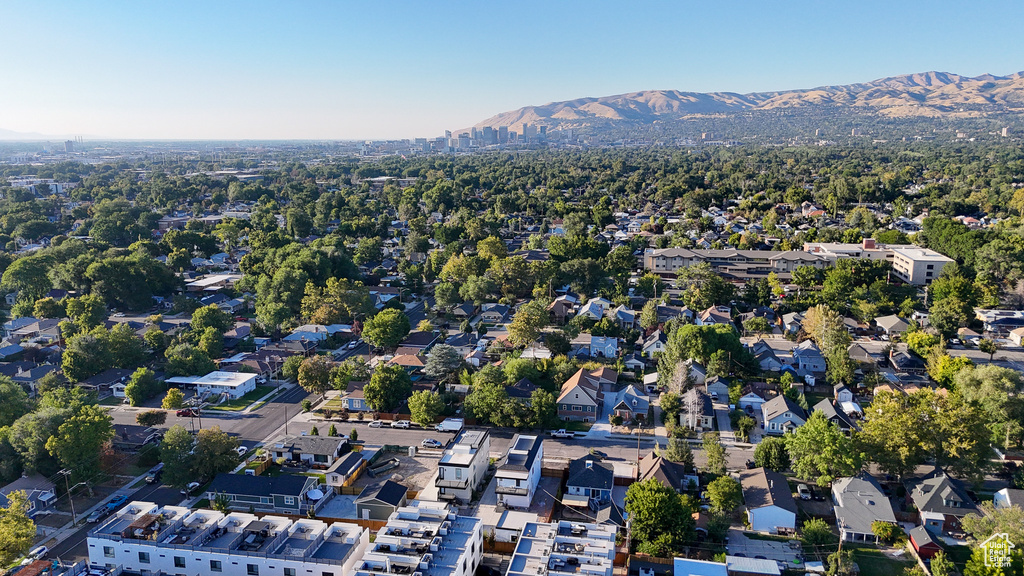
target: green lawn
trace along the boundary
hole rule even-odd
[[[239,411],[244,409],[257,400],[268,394],[276,388],[275,386],[257,386],[254,390],[246,394],[242,397],[238,399],[232,400],[213,406],[208,406],[204,409],[213,410]]]
[[[593,424],[576,421],[569,421],[564,423],[564,426],[567,431],[576,432],[588,432],[591,428]]]
[[[908,558],[903,560],[891,558],[875,548],[865,547],[852,547],[853,559],[859,566],[861,576],[889,576],[901,574],[904,568],[911,566],[915,563]]]
[[[99,405],[106,406],[118,406],[123,403],[123,399],[115,396],[111,395],[98,402]]]
[[[972,549],[968,546],[948,546],[945,550],[948,558],[956,564],[958,568],[963,568],[966,563],[970,558],[972,554]]]

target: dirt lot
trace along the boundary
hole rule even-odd
[[[405,453],[389,453],[381,457],[380,463],[391,458],[398,458],[400,462],[399,467],[385,474],[373,478],[365,471],[356,482],[356,486],[363,487],[389,479],[400,483],[417,492],[428,486],[438,467],[440,455],[419,454],[414,457],[410,457]]]

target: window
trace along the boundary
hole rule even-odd
[[[295,497],[286,496],[284,499],[285,504],[290,506],[295,504]]]
[[[174,558],[174,567],[177,568],[184,568],[186,567],[185,558],[176,556]]]
[[[259,576],[259,566],[255,564],[247,564],[247,576]]]
[[[296,576],[296,570],[293,568],[284,568],[284,576]]]
[[[334,573],[332,572],[322,572],[322,576],[334,576]]]
[[[113,547],[104,546],[103,551],[104,557],[109,558],[114,558],[115,556],[115,552]]]
[[[314,454],[314,462],[319,463],[325,463],[329,460],[328,459],[327,455],[318,454]]]
[[[147,552],[139,552],[138,554],[140,563],[149,564],[150,562],[150,554]]]
[[[210,560],[210,568],[211,572],[222,572],[222,562],[218,560]]]
[[[456,479],[461,479],[462,475],[462,471],[461,468],[456,468],[455,471],[456,475]]]

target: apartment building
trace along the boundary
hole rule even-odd
[[[355,567],[355,572],[343,576],[473,576],[482,561],[483,545],[482,521],[474,517],[458,516],[446,503],[415,501],[411,505],[402,507],[392,514],[385,526],[378,531],[372,544]]]
[[[517,434],[513,439],[507,452],[497,467],[496,476],[496,492],[498,500],[508,506],[526,508],[530,506],[540,481],[543,456],[542,438],[537,436]]]
[[[681,268],[690,267],[702,262],[708,263],[716,273],[733,282],[741,282],[752,279],[767,278],[772,271],[782,280],[790,280],[795,269],[801,266],[810,266],[818,268],[825,268],[835,261],[835,256],[796,251],[743,250],[729,249],[716,250],[712,249],[698,249],[668,248],[666,249],[647,249],[644,254],[644,267],[654,273],[673,274]]]
[[[314,519],[291,520],[276,516],[262,516],[237,512],[224,514],[211,510],[193,510],[183,507],[158,505],[146,502],[131,502],[88,534],[89,563],[141,574],[237,576],[347,576],[351,574],[369,546],[369,532],[362,527],[343,523],[330,524]]]
[[[612,576],[615,547],[616,527],[610,525],[584,524],[562,521],[552,524],[529,522],[524,526],[505,576],[535,576],[539,574],[575,576]]]
[[[473,492],[482,481],[488,469],[490,441],[489,433],[485,430],[463,430],[446,450],[439,463],[435,485],[438,489],[438,497],[443,500],[452,500],[457,499],[469,503]]]
[[[931,249],[914,247],[902,247],[892,249],[893,255],[892,265],[894,274],[906,283],[919,286],[930,284],[934,279],[938,278],[942,268],[953,260]]]

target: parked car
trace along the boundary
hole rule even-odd
[[[123,505],[128,500],[127,496],[123,495],[117,495],[107,503],[106,506],[108,510],[112,511],[116,510],[119,506]]]
[[[49,551],[48,546],[40,546],[30,551],[29,556],[38,560],[43,558]]]
[[[368,426],[371,428],[379,428],[383,427],[383,421],[379,420],[374,420],[370,421]]]
[[[86,519],[88,523],[97,523],[106,516],[112,512],[108,509],[106,507],[102,507],[92,512]]]
[[[355,341],[350,342],[347,347],[350,350],[355,349],[359,344],[359,342],[354,340]]]
[[[575,437],[575,434],[564,429],[559,429],[551,433],[551,436],[555,438],[571,438]]]
[[[248,448],[244,446],[240,446],[235,449],[235,450],[239,457],[243,457],[247,454],[248,450]]]
[[[421,445],[425,448],[442,448],[443,444],[439,441],[435,439],[427,438],[421,441]]]
[[[176,414],[179,417],[196,417],[200,415],[200,409],[196,408],[185,408],[177,411]]]
[[[812,496],[811,492],[809,488],[806,484],[798,484],[797,489],[798,496],[802,500],[811,500]]]
[[[192,491],[196,490],[201,485],[197,482],[190,482],[185,489],[181,490],[181,494],[188,496]]]
[[[157,483],[160,479],[162,475],[162,471],[164,467],[164,463],[162,462],[150,469],[149,475],[146,476],[145,480],[147,484],[152,484]]]
[[[406,420],[396,420],[391,422],[391,427],[394,428],[408,429],[411,425],[410,421]]]

